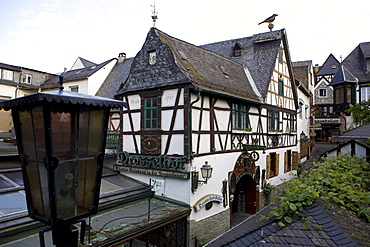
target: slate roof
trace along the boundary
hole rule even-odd
[[[338,136],[333,136],[332,141],[336,143],[342,142],[346,142],[350,140],[356,140],[364,144],[366,144],[367,141],[370,137],[370,124],[366,124],[368,125],[362,125],[349,131],[342,134]]]
[[[90,66],[90,67],[72,70],[61,73],[60,76],[63,76],[63,81],[65,82],[85,79],[89,77],[106,65],[116,58],[112,58],[100,64]],[[44,86],[59,85],[59,77],[56,77],[49,80],[44,83]]]
[[[341,64],[339,67],[339,68],[329,84],[329,86],[331,86],[347,82],[348,83],[354,83],[358,82],[358,80],[345,66]]]
[[[119,89],[121,84],[125,82],[129,74],[132,62],[133,62],[133,58],[126,58],[123,62],[119,62],[115,64],[115,65],[103,83],[99,89],[96,94],[96,96],[111,98],[115,98],[114,97],[116,93]]]
[[[340,64],[340,62],[335,58],[333,54],[330,54],[326,60],[323,64],[320,69],[316,74],[317,76],[334,75],[338,69]],[[335,67],[332,66],[334,65]]]
[[[342,63],[358,80],[360,84],[363,83],[363,84],[368,83],[370,82],[370,69],[369,67],[367,73],[364,68],[364,64],[366,63],[366,59],[370,59],[370,42],[365,42],[359,44],[343,61]]]
[[[302,229],[303,220],[297,216],[292,217],[293,222],[290,224],[286,223],[286,227],[283,228],[278,225],[276,220],[261,220],[260,215],[267,215],[271,209],[267,207],[262,210],[257,214],[252,216],[222,235],[207,244],[206,246],[215,247],[225,246],[230,247],[253,246],[348,246],[358,246],[327,213],[316,203],[312,205],[304,208],[302,213],[307,216],[306,220],[311,223],[311,227],[306,230]],[[315,227],[319,224],[322,228]]]
[[[145,46],[150,46],[150,41],[155,45],[154,49],[162,44],[156,44],[158,36],[161,43],[166,45],[170,49],[171,55],[167,59],[166,67],[160,68],[158,64],[164,64],[163,60],[158,62],[157,64],[146,71],[146,78],[134,74],[132,68],[130,75],[127,80],[122,86],[117,95],[133,91],[144,90],[163,86],[184,84],[189,83],[196,88],[200,88],[204,91],[235,97],[260,104],[259,92],[255,86],[247,68],[242,65],[213,52],[191,44],[170,36],[156,28],[152,28],[148,34]],[[142,55],[139,51],[132,64],[138,64],[140,57],[142,60]],[[176,68],[172,68],[174,64],[169,64],[173,60]],[[173,73],[169,76],[162,76],[167,73]],[[163,59],[160,55],[157,60]],[[137,72],[142,74],[142,71]]]
[[[254,40],[257,35],[236,39],[207,44],[200,46],[230,59],[244,66],[248,67],[252,77],[258,89],[262,96],[266,95],[271,80],[271,76],[274,68],[279,48],[282,41],[282,35],[285,35],[285,29],[274,31],[272,33],[276,38],[272,40],[263,42],[255,43]],[[235,44],[239,44],[243,49],[240,56],[234,57],[233,54],[233,49]],[[271,33],[259,34],[262,35],[267,35]]]

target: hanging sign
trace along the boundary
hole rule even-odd
[[[196,202],[193,207],[196,213],[197,212],[202,208],[205,207],[207,203],[211,202],[215,202],[219,203],[223,202],[223,198],[224,199],[222,195],[212,194],[210,194],[203,197]]]

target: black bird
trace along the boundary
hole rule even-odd
[[[269,17],[263,21],[258,24],[259,25],[263,23],[270,23],[274,21],[276,16],[279,16],[277,14],[273,14],[273,15]]]

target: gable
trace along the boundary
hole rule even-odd
[[[130,75],[126,81],[122,86],[118,94],[133,91],[151,89],[172,85],[188,84],[195,87],[211,93],[220,94],[260,103],[258,92],[254,87],[253,82],[249,76],[248,69],[233,61],[220,56],[212,52],[172,37],[164,33],[157,29],[152,28],[149,33],[141,51],[136,56],[131,67]],[[149,66],[149,53],[154,51],[157,55],[155,64]]]
[[[334,75],[337,71],[339,67],[340,63],[331,53],[323,64],[320,69],[316,75],[318,76],[327,75]]]

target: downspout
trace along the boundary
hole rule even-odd
[[[189,142],[190,160],[193,160],[194,156],[192,149],[192,106],[200,100],[200,94],[202,90],[201,88],[195,88],[194,90],[196,93],[197,97],[194,101],[190,103],[189,112]]]

